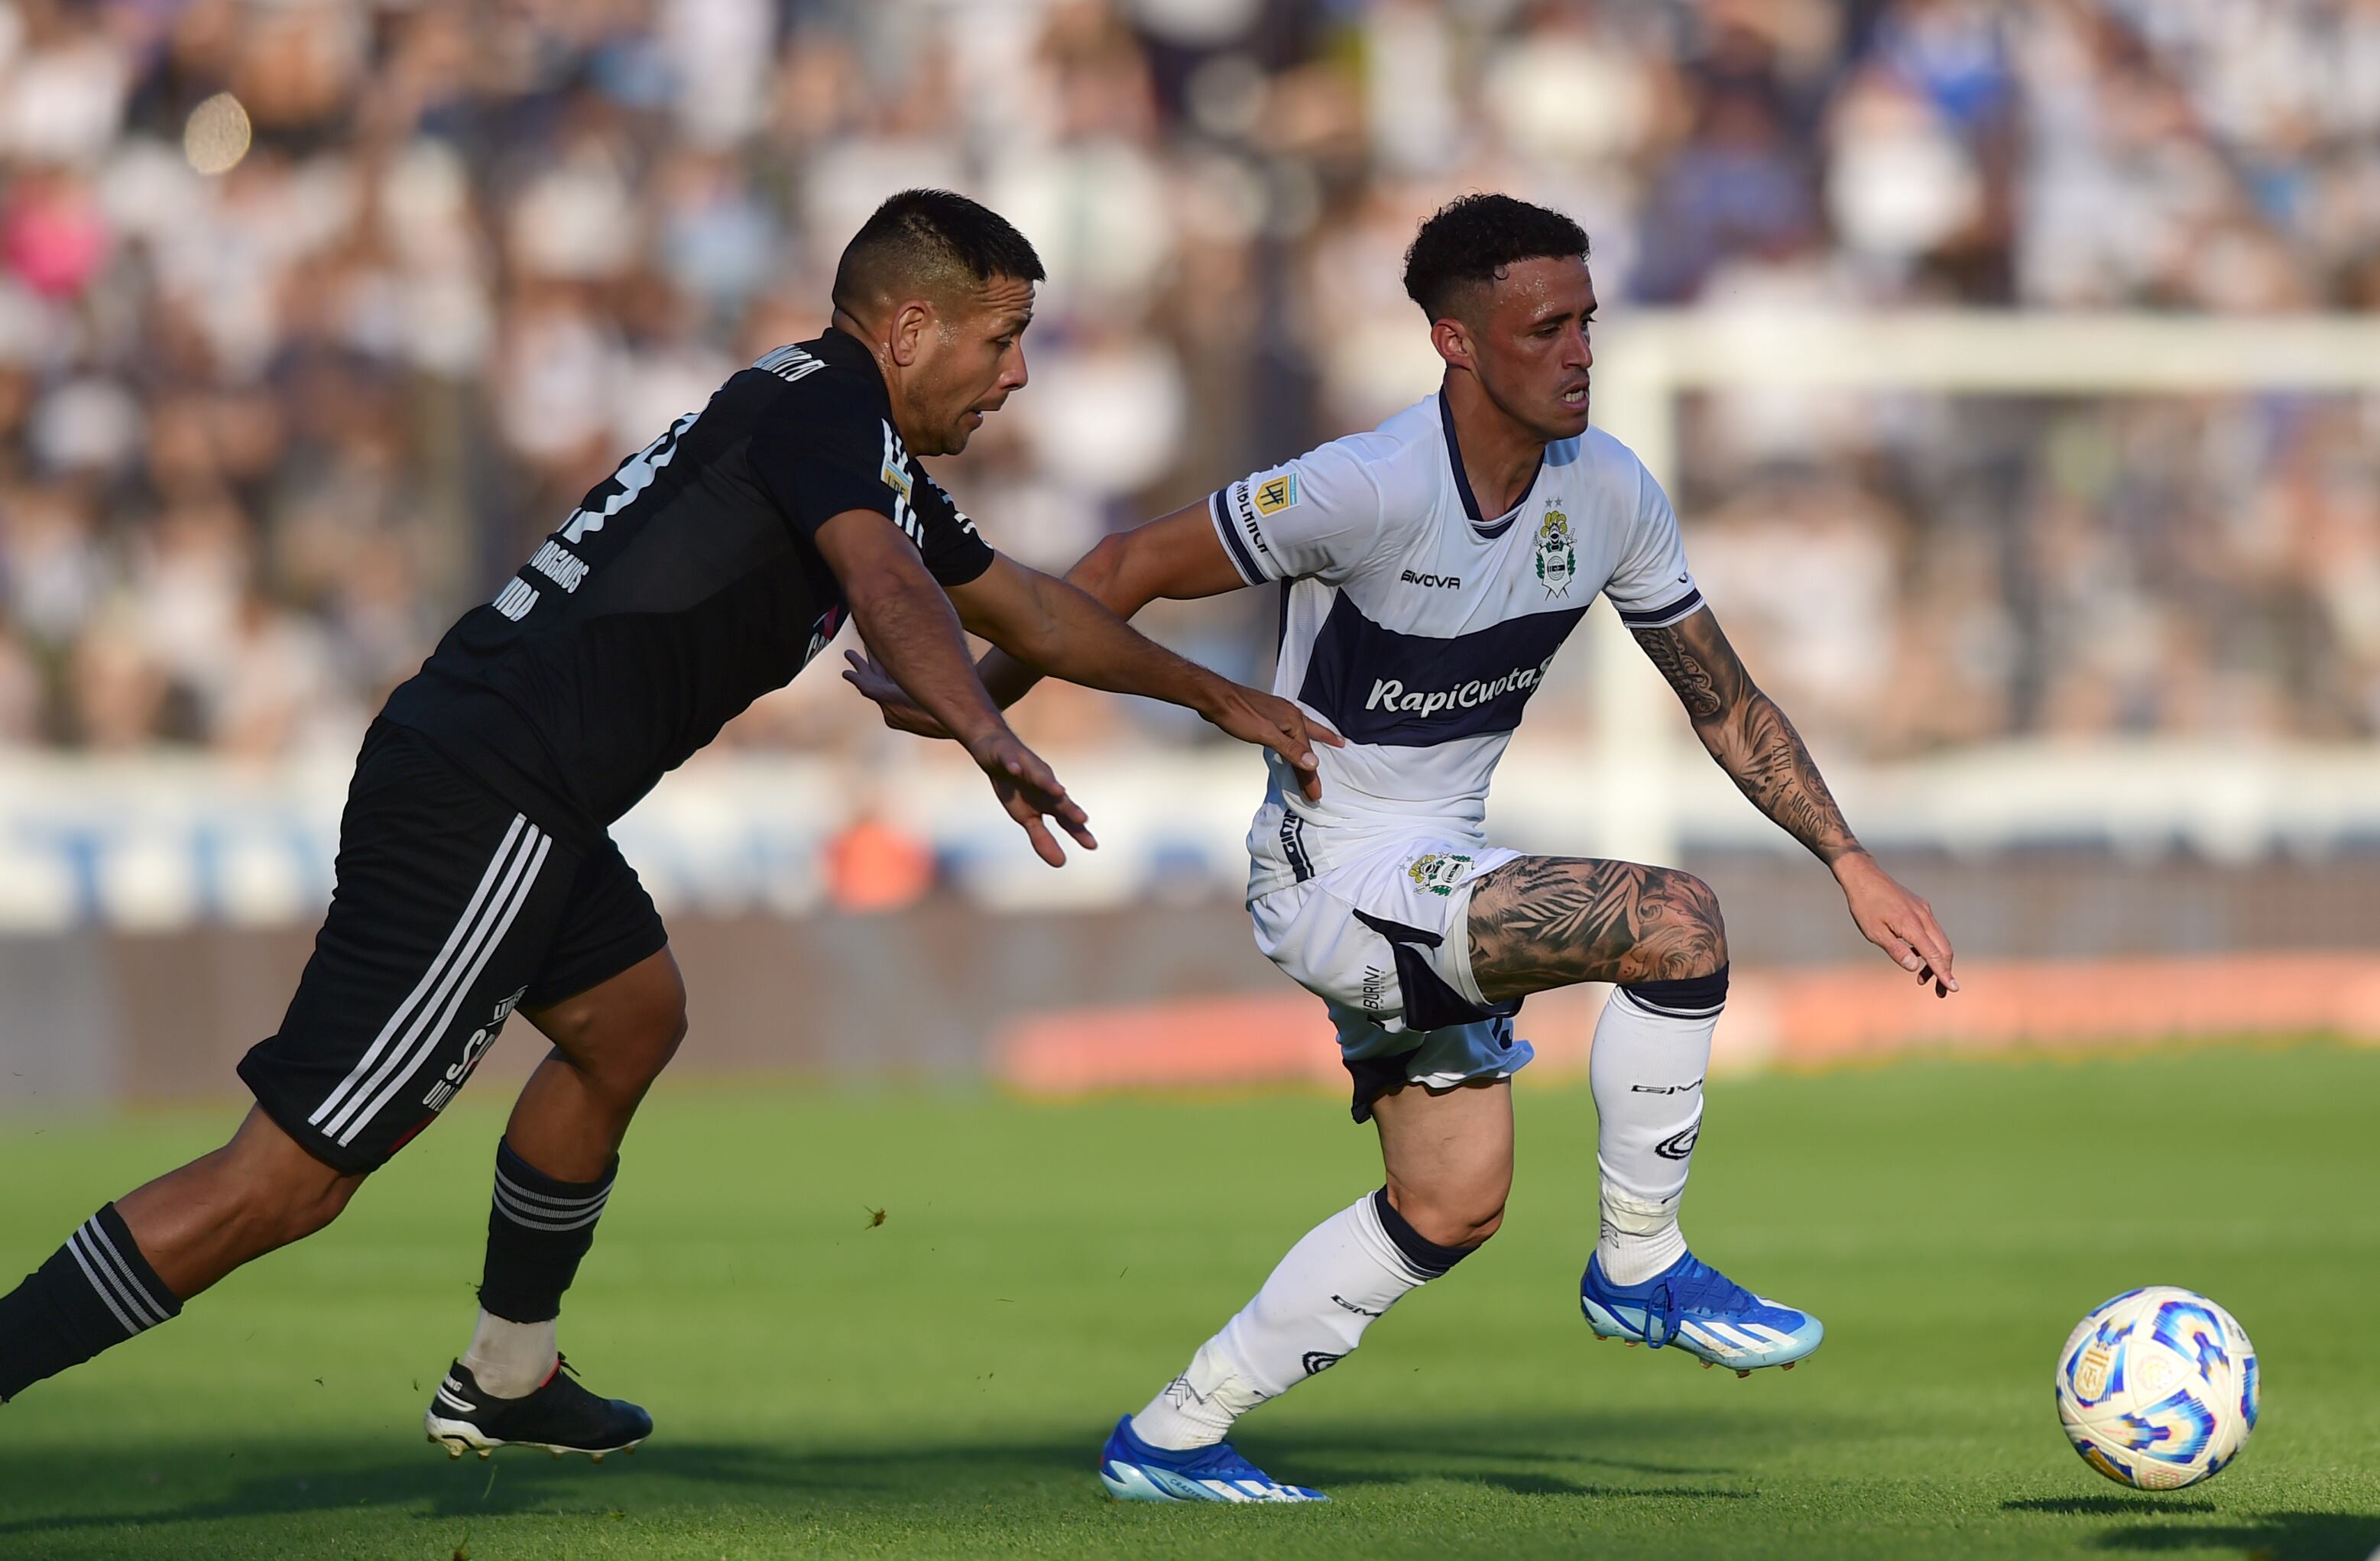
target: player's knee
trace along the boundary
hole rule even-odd
[[[688,1017],[682,1000],[672,1014],[656,1026],[638,1060],[645,1083],[650,1083],[673,1059],[688,1033]]]
[[[687,1031],[686,992],[674,962],[662,957],[579,999],[538,1013],[535,1021],[555,1046],[557,1058],[573,1068],[591,1089],[631,1106],[674,1058]]]
[[[1409,1193],[1398,1207],[1414,1230],[1432,1244],[1447,1248],[1473,1249],[1488,1241],[1500,1227],[1504,1212],[1503,1195],[1474,1194],[1466,1197],[1459,1193],[1415,1197]]]
[[[237,1222],[246,1239],[241,1244],[257,1254],[298,1240],[323,1228],[341,1214],[364,1179],[359,1175],[345,1175],[311,1161],[303,1166],[255,1167],[233,1189]]]
[[[292,1190],[281,1202],[277,1245],[299,1240],[324,1228],[342,1214],[361,1183],[362,1177],[342,1177]]]
[[[687,1018],[681,995],[679,1003],[641,1015],[638,1023],[621,1026],[601,1046],[586,1048],[573,1060],[596,1088],[627,1105],[640,1098],[672,1059],[687,1033]]]
[[[1485,1242],[1500,1228],[1512,1177],[1509,1158],[1435,1176],[1421,1184],[1391,1182],[1391,1202],[1412,1228],[1427,1241],[1444,1248],[1472,1249]]]
[[[1714,974],[1727,966],[1729,959],[1726,933],[1718,895],[1705,880],[1691,873],[1675,869],[1657,869],[1646,900],[1661,907],[1660,916],[1649,919],[1643,945],[1645,973],[1633,979],[1680,979]]]

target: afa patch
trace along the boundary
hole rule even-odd
[[[913,502],[913,483],[902,464],[888,456],[880,473],[880,479],[905,502]]]
[[[1253,501],[1257,513],[1269,516],[1296,504],[1300,498],[1294,472],[1284,472],[1257,485],[1254,491]]]

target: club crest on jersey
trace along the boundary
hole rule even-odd
[[[1536,535],[1535,573],[1550,596],[1566,596],[1578,570],[1574,537],[1568,518],[1560,510],[1548,507]]]
[[[1295,473],[1284,472],[1258,485],[1254,490],[1254,503],[1258,514],[1269,516],[1298,503],[1299,495]]]
[[[1404,870],[1419,890],[1448,898],[1473,860],[1470,856],[1451,853],[1424,853],[1408,862]]]

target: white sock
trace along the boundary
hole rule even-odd
[[[1659,982],[1613,989],[1598,1023],[1590,1057],[1590,1083],[1598,1114],[1601,1223],[1597,1254],[1606,1278],[1623,1287],[1649,1279],[1675,1263],[1687,1249],[1677,1217],[1699,1131],[1713,1032],[1724,1000],[1725,971],[1699,981]]]
[[[517,1398],[535,1391],[552,1374],[557,1363],[557,1319],[524,1324],[495,1316],[482,1309],[472,1339],[461,1361],[484,1392],[500,1398]]]
[[[1184,1451],[1221,1442],[1238,1416],[1331,1365],[1355,1349],[1366,1326],[1402,1296],[1444,1270],[1444,1248],[1408,1256],[1384,1225],[1375,1192],[1313,1228],[1289,1251],[1251,1301],[1196,1352],[1186,1370],[1164,1388],[1132,1422],[1135,1434],[1154,1446]]]

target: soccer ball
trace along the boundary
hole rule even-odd
[[[2237,1320],[2202,1294],[2172,1287],[2151,1287],[2124,1292],[2094,1309],[2071,1333],[2058,1357],[2055,1386],[2058,1411],[2066,1434],[2082,1458],[2106,1477],[2131,1487],[2156,1490],[2188,1486],[2217,1473],[2235,1458],[2257,1422],[2260,1376],[2252,1345]]]

